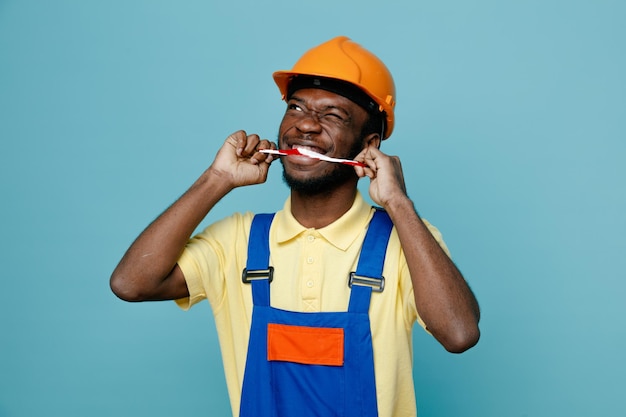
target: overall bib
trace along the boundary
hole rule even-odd
[[[252,285],[253,309],[250,335],[240,408],[240,417],[378,417],[372,345],[368,311],[372,291],[382,291],[384,287],[382,272],[388,239],[393,225],[386,212],[377,210],[369,225],[361,251],[356,272],[350,274],[351,293],[347,312],[302,313],[277,309],[270,306],[270,286],[273,270],[269,265],[269,230],[274,214],[257,214],[253,221],[249,241],[247,267],[244,271],[243,281]]]

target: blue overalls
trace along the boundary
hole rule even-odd
[[[252,285],[253,307],[252,320],[240,408],[240,417],[378,417],[370,322],[368,314],[371,291],[382,291],[384,287],[382,272],[388,239],[393,225],[386,212],[377,209],[369,225],[360,255],[356,272],[350,274],[351,293],[347,312],[302,313],[277,309],[270,306],[270,286],[273,270],[269,265],[269,230],[274,214],[257,214],[253,221],[249,241],[247,266],[243,274],[243,281]]]

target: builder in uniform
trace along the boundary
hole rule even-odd
[[[470,288],[450,258],[438,230],[420,218],[406,192],[400,158],[384,154],[378,147],[391,135],[394,125],[395,87],[389,71],[377,57],[348,38],[338,37],[306,51],[290,71],[277,71],[273,76],[287,104],[276,144],[239,130],[228,137],[210,166],[181,198],[156,219],[133,243],[110,278],[113,293],[127,301],[174,300],[184,309],[207,298],[215,316],[233,414],[244,416],[416,416],[416,408],[412,372],[412,327],[416,321],[436,338],[449,352],[461,353],[479,341],[479,308]],[[366,165],[354,167],[297,156],[280,157],[291,195],[277,214],[237,213],[213,224],[192,239],[190,235],[219,200],[235,188],[265,182],[269,166],[278,157],[258,151],[265,149],[292,149],[301,147],[332,157],[354,159]],[[379,208],[368,205],[357,190],[358,180],[369,176],[369,195]]]

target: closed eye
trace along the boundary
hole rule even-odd
[[[345,120],[344,119],[342,115],[334,113],[326,113],[322,116],[325,117],[335,118],[341,121]]]

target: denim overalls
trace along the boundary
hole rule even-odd
[[[369,225],[360,255],[356,272],[350,274],[351,293],[347,312],[302,313],[277,309],[270,306],[270,286],[273,270],[269,265],[269,230],[274,214],[257,214],[253,220],[249,241],[247,266],[243,274],[243,281],[252,285],[253,307],[252,320],[240,408],[240,417],[378,417],[372,345],[368,312],[371,292],[384,290],[383,265],[388,240],[393,224],[385,211],[377,210]]]

